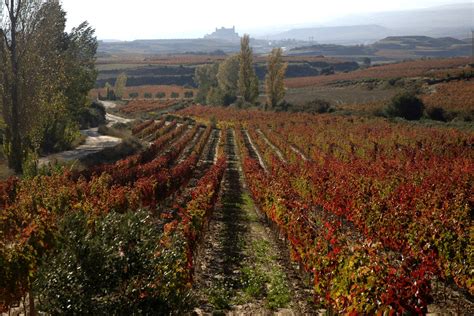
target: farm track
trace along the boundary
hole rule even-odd
[[[308,306],[307,300],[311,298],[310,290],[304,287],[301,279],[294,270],[289,260],[288,251],[264,220],[259,216],[245,185],[238,151],[234,139],[236,133],[232,130],[228,130],[225,149],[228,159],[228,164],[224,177],[218,201],[207,232],[197,255],[194,290],[194,295],[196,302],[195,314],[206,315],[220,310],[229,315],[298,315],[311,313],[314,309]],[[248,289],[253,275],[263,281],[261,292],[256,293]],[[271,305],[275,298],[281,299],[280,306],[276,307]],[[274,288],[276,293],[266,292],[267,288]],[[278,289],[277,283],[283,287]]]

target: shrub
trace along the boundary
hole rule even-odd
[[[75,119],[78,122],[81,129],[85,129],[93,127],[98,127],[98,126],[106,123],[106,118],[105,120],[106,112],[104,106],[99,102],[94,102],[88,107],[83,107],[78,111]]]
[[[318,114],[326,113],[331,111],[331,105],[328,101],[320,99],[315,99],[313,100],[308,102],[302,105],[296,105],[290,108],[291,113],[292,112],[302,112]]]
[[[426,113],[427,117],[433,120],[446,122],[448,120],[446,111],[441,107],[429,107],[428,109],[427,107]]]
[[[174,270],[177,262],[183,261],[181,248],[185,246],[174,240],[171,249],[159,245],[163,223],[152,220],[148,212],[140,211],[121,214],[112,212],[98,219],[91,218],[83,212],[79,211],[65,216],[59,226],[59,238],[56,249],[45,259],[38,272],[38,277],[35,283],[35,291],[41,294],[41,307],[46,312],[52,314],[82,314],[99,315],[114,314],[118,315],[133,314],[168,314],[178,307],[187,305],[183,302],[188,291],[184,288],[183,274]]]
[[[424,110],[424,104],[414,93],[410,92],[404,92],[393,97],[389,104],[385,108],[385,114],[389,117],[400,117],[404,118],[408,120],[418,120],[422,117]]]
[[[194,95],[193,91],[185,91],[184,93],[184,97],[187,98],[193,98]]]
[[[115,100],[119,99],[116,95],[114,90],[113,89],[109,89],[108,88],[107,93],[106,99],[109,100],[115,101]]]
[[[135,99],[138,98],[139,94],[140,93],[134,92],[130,93],[129,92],[129,96],[131,99]]]
[[[166,97],[166,93],[162,92],[158,92],[157,94],[156,92],[156,98],[162,99]]]
[[[147,99],[151,99],[153,97],[152,93],[144,93],[144,98]]]
[[[321,70],[320,74],[323,75],[330,75],[335,73],[334,67],[330,66],[331,67],[326,67],[322,69]]]
[[[175,98],[173,99],[179,98],[179,93],[177,92],[172,92],[171,94],[171,98]]]

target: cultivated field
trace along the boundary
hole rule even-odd
[[[164,312],[198,309],[209,312],[221,309],[252,313],[280,310],[297,314],[327,309],[345,313],[409,312],[418,313],[433,311],[473,313],[474,305],[464,293],[473,294],[470,260],[472,191],[474,179],[474,134],[453,129],[390,122],[384,119],[302,114],[268,113],[217,107],[192,106],[176,113],[181,119],[157,119],[135,124],[132,130],[134,137],[150,144],[150,148],[115,163],[100,165],[87,169],[22,180],[13,178],[1,184],[1,254],[10,258],[3,267],[17,273],[2,276],[11,286],[4,308],[32,292],[28,274],[39,273],[34,289],[41,302],[62,311],[97,312],[97,306],[68,305],[67,301],[82,302],[64,292],[57,301],[58,290],[67,285],[73,293],[82,287],[84,295],[103,300],[102,310],[124,310],[128,308]],[[140,237],[121,235],[124,240],[107,251],[79,236],[101,240],[108,233],[93,229],[111,221],[122,221],[124,215],[142,222]],[[134,255],[134,269],[109,283],[96,285],[87,280],[98,270],[104,269],[118,258]],[[64,256],[83,254],[84,249],[69,243],[73,240],[93,251],[82,261],[63,265]],[[121,282],[132,282],[137,295],[129,296],[119,291]],[[121,299],[121,304],[108,302],[102,293],[105,289]],[[114,269],[130,269],[130,263],[118,260]],[[54,288],[45,280],[54,274],[57,280]],[[52,267],[66,269],[64,275],[56,275]],[[132,102],[131,107],[149,112],[148,106],[137,107]],[[138,248],[141,243],[157,245],[150,248]],[[43,265],[44,258],[53,265]]]
[[[109,103],[107,111],[136,121],[107,127],[109,132],[119,133],[143,150],[125,154],[84,169],[56,168],[32,178],[12,177],[0,183],[0,312],[18,313],[34,302],[38,310],[62,314],[146,313],[151,314],[222,313],[251,315],[276,313],[292,315],[335,314],[473,314],[472,222],[474,171],[473,89],[466,58],[412,61],[325,76],[287,80],[286,100],[295,105],[318,99],[329,100],[334,113],[318,114],[280,112],[197,105],[183,94],[197,91],[180,86],[160,85],[127,87],[125,94],[139,93],[135,99]],[[440,108],[446,117],[459,117],[451,122],[413,121],[380,117],[383,108],[393,96],[406,89],[416,89],[427,109]],[[171,64],[205,57],[180,56],[166,59]],[[107,93],[101,88],[90,91],[93,98]]]
[[[412,77],[420,77],[439,78],[445,77],[449,74],[456,75],[465,71],[472,71],[467,65],[471,62],[471,58],[461,58],[437,59],[418,60],[372,67],[347,73],[341,73],[325,76],[307,77],[286,79],[286,85],[290,88],[298,88],[319,85],[324,85],[341,81],[348,81],[368,79],[390,79]]]
[[[191,92],[195,94],[196,90],[192,88],[186,88],[182,86],[172,85],[146,85],[142,86],[125,87],[124,92],[124,99],[129,99],[131,94],[138,94],[132,98],[139,99],[145,99],[145,94],[149,94],[149,98],[154,99],[158,99],[158,93],[164,93],[164,96],[161,96],[161,98],[171,98],[173,93],[177,94],[176,98],[185,98],[185,92]],[[92,89],[89,95],[92,98],[97,98],[99,95],[104,96],[108,95],[105,88]]]

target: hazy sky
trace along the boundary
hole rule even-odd
[[[322,24],[335,18],[357,13],[384,11],[403,10],[463,2],[469,2],[469,0],[367,0],[239,0],[232,1],[222,0],[167,0],[163,1],[141,0],[128,1],[122,0],[62,0],[63,6],[67,13],[68,23],[68,29],[86,20],[96,29],[96,33],[99,39],[118,39],[123,40],[165,38],[197,38],[213,31],[215,27],[225,26],[231,28],[234,24],[239,33],[247,32],[254,33],[271,33],[273,27],[303,24]]]

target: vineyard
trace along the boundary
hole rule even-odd
[[[469,68],[464,69],[470,62],[470,58],[452,58],[448,59],[420,60],[403,62],[367,68],[347,73],[339,73],[331,75],[310,77],[290,78],[285,80],[287,88],[300,88],[312,86],[325,85],[340,81],[370,79],[387,79],[400,78],[419,77],[442,78],[448,75],[454,75],[462,73],[464,71],[469,71]]]
[[[227,109],[193,107],[181,111],[181,115],[211,118],[229,122],[235,125],[246,180],[256,202],[269,220],[277,226],[288,242],[293,260],[297,262],[312,276],[315,301],[323,306],[330,306],[339,312],[372,314],[377,312],[424,313],[434,297],[433,282],[455,283],[457,287],[470,294],[474,294],[472,268],[472,225],[474,157],[473,147],[474,135],[454,130],[440,130],[425,127],[407,128],[384,120],[322,116],[269,114],[253,111],[237,112]]]
[[[226,164],[226,157],[221,148],[224,140],[219,131],[209,126],[159,121],[149,121],[134,127],[133,134],[151,142],[150,148],[113,164],[102,165],[79,172],[67,172],[25,180],[11,179],[1,184],[1,201],[0,224],[1,230],[0,259],[0,308],[3,312],[16,305],[28,294],[39,292],[38,298],[49,312],[88,313],[119,311],[160,311],[164,313],[177,309],[178,302],[182,303],[192,278],[193,264],[193,252],[215,203]],[[109,256],[118,261],[112,269],[127,271],[121,280],[114,280],[113,271],[103,270],[103,276],[112,274],[107,283],[111,293],[106,296],[94,282],[93,269],[106,269]],[[110,233],[118,242],[102,253],[79,237],[81,234],[104,241]],[[125,224],[135,221],[141,230],[136,237],[132,232],[107,232],[107,223],[115,223],[117,230],[125,219]],[[84,301],[97,299],[95,306],[73,305],[69,304],[78,291],[84,294]],[[64,263],[66,254],[81,260]],[[65,264],[67,276],[62,277],[60,267]],[[50,261],[59,265],[50,267]],[[70,233],[70,228],[79,235]],[[148,270],[145,275],[141,269]],[[96,266],[90,266],[93,260]]]
[[[130,95],[136,94],[134,96],[135,99],[146,99],[171,98],[173,94],[177,94],[177,98],[186,98],[185,94],[190,92],[195,93],[195,89],[188,89],[181,86],[171,85],[145,85],[143,86],[125,87],[124,92],[124,98],[130,98]],[[90,91],[89,95],[93,98],[97,98],[98,95],[105,96],[108,94],[106,88],[97,88]]]
[[[181,103],[183,101],[173,100],[161,100],[163,101],[155,100],[130,100],[128,104],[120,109],[124,114],[131,115],[138,113],[156,112],[169,109]]]
[[[197,292],[198,304],[206,310],[227,309],[253,294],[271,310],[289,306],[301,312],[323,310],[345,314],[424,314],[435,306],[442,311],[469,314],[474,313],[473,242],[472,212],[474,205],[474,136],[472,132],[391,122],[384,119],[327,115],[275,113],[215,107],[192,106],[176,112],[181,120],[148,120],[134,125],[131,134],[149,145],[144,151],[110,164],[104,164],[80,171],[68,170],[29,179],[11,178],[0,185],[0,311],[6,312],[28,298],[42,310],[53,314],[152,313],[164,314],[185,312],[196,305],[190,293]],[[141,102],[128,105],[138,111],[156,110]],[[212,290],[218,282],[231,284],[224,294]],[[278,246],[262,252],[260,238]],[[296,284],[300,281],[311,289],[309,297]],[[240,291],[247,295],[234,300],[227,298]],[[303,301],[312,301],[312,307],[296,302],[292,295]],[[446,292],[455,294],[456,300],[445,300]],[[240,239],[254,233],[256,240]],[[256,211],[261,220],[252,221]],[[267,251],[274,254],[269,258],[264,256]]]
[[[444,83],[435,86],[433,93],[426,95],[423,100],[427,107],[441,107],[447,110],[458,111],[472,111],[474,108],[474,97],[473,80],[463,81]]]

